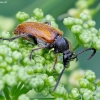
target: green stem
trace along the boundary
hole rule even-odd
[[[6,100],[11,100],[9,91],[7,86],[5,84],[4,90],[3,88],[3,92],[5,96]]]
[[[74,47],[73,50],[76,50],[80,45],[78,42]]]
[[[17,93],[21,90],[21,89],[23,85],[22,81],[17,88],[14,94],[15,96],[16,94]]]
[[[25,94],[30,90],[28,89],[23,86],[23,88],[20,88],[18,92],[18,89],[16,93],[13,97],[12,100],[18,100],[16,99],[20,96],[18,95]]]
[[[25,94],[30,90],[25,87],[24,87],[19,91],[18,95],[22,94],[23,93]]]
[[[21,90],[23,85],[22,81],[20,84],[19,82],[19,84],[16,88],[12,96],[12,100],[17,100],[18,96],[17,93],[18,95]]]
[[[13,86],[10,91],[11,95],[13,96],[14,95],[17,88],[17,84],[16,86]]]

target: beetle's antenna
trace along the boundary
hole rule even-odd
[[[95,55],[96,51],[96,49],[92,48],[89,49],[94,51],[93,52],[87,60],[89,60]]]
[[[1,40],[10,40],[8,41],[12,40],[11,41],[19,38],[26,37],[28,35],[26,34],[22,34],[11,38],[4,38],[0,37]]]
[[[63,74],[66,67],[64,65],[64,67],[61,72],[59,76],[55,86],[52,92],[55,91],[55,90],[57,87],[60,81],[62,74]]]
[[[93,50],[93,52],[87,60],[89,60],[95,55],[96,51],[96,49],[94,48],[89,48],[87,49],[86,49],[80,52],[73,57],[72,58],[72,59],[77,57],[79,55],[85,52],[85,51],[92,50]]]

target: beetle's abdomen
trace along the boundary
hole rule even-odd
[[[41,23],[35,22],[26,22],[21,24],[14,30],[14,34],[18,34],[16,35],[22,34],[26,34],[26,33],[31,35],[44,41],[48,43],[50,43],[54,42],[55,38],[56,38],[57,34],[62,35],[63,34],[62,31],[61,31],[58,29],[54,28],[49,25]]]

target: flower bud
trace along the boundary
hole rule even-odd
[[[30,98],[24,94],[23,94],[19,96],[18,99],[19,100],[30,100]]]
[[[96,23],[96,22],[92,20],[88,20],[87,24],[88,24],[89,27],[94,27]]]
[[[80,98],[80,94],[77,88],[73,88],[71,91],[71,97],[78,100]]]
[[[63,24],[67,26],[72,26],[74,23],[74,19],[70,17],[66,18],[64,18]]]
[[[85,13],[81,13],[80,16],[80,18],[84,21],[86,21],[90,19],[90,16]]]
[[[79,81],[79,83],[80,87],[84,88],[88,88],[89,86],[89,81],[87,79],[81,78]]]
[[[88,90],[87,91],[83,93],[83,99],[86,100],[92,100],[93,96],[93,95],[92,91]]]
[[[6,38],[10,38],[10,33],[6,31],[2,31],[0,35],[1,37]]]
[[[80,25],[73,25],[71,29],[72,33],[77,34],[81,33],[82,31],[82,26]]]
[[[20,23],[21,23],[29,18],[29,15],[27,13],[23,12],[18,12],[16,15],[16,17]]]
[[[96,78],[96,76],[94,72],[90,70],[87,70],[85,74],[85,78],[91,82],[94,82]]]
[[[39,19],[43,17],[43,13],[41,9],[37,8],[36,7],[33,11],[34,17],[35,15],[37,19]]]

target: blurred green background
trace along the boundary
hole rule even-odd
[[[15,17],[16,13],[19,11],[23,11],[29,14],[30,15],[32,15],[32,12],[34,8],[41,8],[43,10],[44,14],[44,15],[49,14],[51,14],[56,20],[57,24],[58,24],[60,29],[63,31],[64,31],[64,36],[66,36],[72,43],[74,47],[75,43],[75,40],[69,29],[66,28],[63,24],[63,17],[60,21],[58,18],[60,15],[65,14],[67,13],[69,9],[74,8],[75,8],[75,3],[76,5],[77,0],[0,0],[0,23],[1,27],[6,30],[6,29],[8,28],[4,27],[8,25],[8,27],[13,23],[11,28],[8,29],[8,30],[12,32],[14,28],[18,25],[18,23]],[[87,52],[79,56],[78,64],[78,68],[85,70],[89,69],[95,72],[98,78],[100,78],[100,52],[97,52],[95,56],[90,60],[88,61],[86,60],[87,58],[91,53],[90,51]],[[100,9],[95,15],[92,19],[96,21],[96,28],[99,29],[100,27]],[[100,0],[94,0],[95,2],[88,8],[92,9],[90,8],[96,8],[99,3],[100,3]],[[78,51],[85,49],[81,47],[80,47],[74,52],[80,52]],[[9,19],[10,21],[6,20]],[[67,74],[67,69],[66,72]]]

